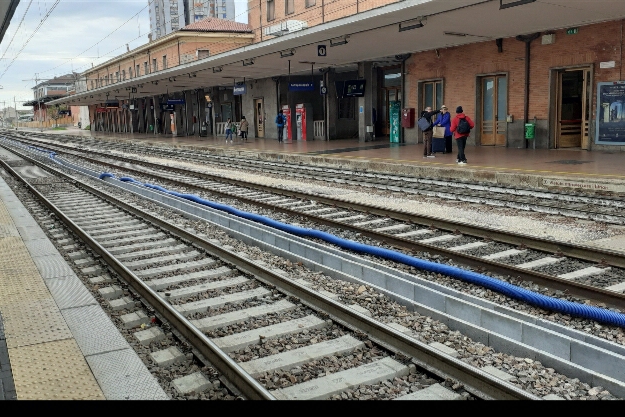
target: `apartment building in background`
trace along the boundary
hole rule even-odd
[[[151,40],[155,40],[178,30],[183,27],[200,21],[208,17],[230,20],[235,20],[235,11],[234,0],[155,0],[149,4],[150,32]]]

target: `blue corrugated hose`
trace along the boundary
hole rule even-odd
[[[356,252],[369,254],[431,272],[445,275],[481,286],[513,298],[544,309],[597,321],[625,328],[625,315],[601,308],[563,300],[537,293],[503,281],[474,272],[451,266],[428,261],[413,257],[396,251],[368,245],[341,238],[329,233],[313,229],[307,229],[280,222],[267,217],[242,211],[227,205],[209,201],[192,194],[184,194],[171,191],[159,186],[146,183],[141,183],[129,177],[121,177],[120,181],[128,182],[153,189],[188,200],[287,232],[298,236],[316,238]],[[111,173],[102,173],[100,179],[108,177],[115,178]]]

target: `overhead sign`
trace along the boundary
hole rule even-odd
[[[326,57],[327,55],[327,50],[326,45],[319,45],[317,46],[318,50],[318,56],[321,57]]]
[[[326,86],[322,86],[321,88],[320,86],[320,94],[322,95],[326,95],[327,93],[327,88]]]
[[[131,89],[131,93],[137,93],[137,89],[136,87],[132,87]]]
[[[294,83],[289,83],[288,88],[289,91],[314,91],[314,83],[312,82],[292,82]]]
[[[598,144],[617,145],[621,146],[625,144],[625,81],[620,81],[616,82],[602,82],[597,84],[597,114],[595,142]]]
[[[107,111],[107,108],[103,107],[99,107],[95,109],[97,113],[102,113]]]
[[[167,102],[168,105],[180,105],[185,104],[185,100],[183,99],[168,99]]]
[[[246,94],[247,90],[247,88],[246,84],[242,83],[234,86],[233,91],[233,95],[242,95]]]
[[[174,111],[174,104],[170,104],[168,103],[166,104],[161,104],[161,110],[164,111]]]

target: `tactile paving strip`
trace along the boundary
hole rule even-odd
[[[156,380],[133,350],[129,348],[112,352],[85,357],[107,399],[124,400],[165,400],[169,399]]]
[[[9,349],[9,353],[13,369],[13,373],[17,395],[19,400],[28,399],[37,400],[54,399],[66,400],[75,399],[105,399],[103,394],[76,343],[73,339],[45,343],[32,346]]]
[[[58,306],[61,310],[65,309],[97,304],[96,300],[77,277],[72,277],[58,278],[45,280],[48,287]]]
[[[26,246],[29,252],[33,257],[38,256],[59,255],[58,251],[52,243],[46,238],[45,239],[33,240],[25,242],[25,247]]]
[[[84,356],[91,355],[129,348],[129,345],[99,305],[88,306],[68,309],[61,312]]]
[[[23,226],[21,225],[17,227],[22,239],[26,242],[27,241],[42,239],[47,237],[38,225],[30,226]]]
[[[30,301],[22,301],[17,304],[8,304],[0,306],[4,321],[5,333],[8,349],[52,341],[67,339],[73,337],[60,311],[52,298]]]
[[[19,233],[17,229],[14,225],[10,224],[0,224],[0,238],[13,237],[20,237]]]
[[[68,266],[66,261],[59,255],[48,255],[50,256],[33,257],[33,260],[43,279],[47,280],[47,279],[71,276],[76,276],[72,269]]]

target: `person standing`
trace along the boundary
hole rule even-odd
[[[421,118],[425,118],[430,124],[429,128],[423,130],[424,144],[424,157],[429,157],[433,158],[435,157],[432,151],[432,136],[433,132],[432,131],[433,126],[431,123],[431,117],[441,112],[439,111],[441,110],[433,111],[432,112],[432,108],[428,106],[421,114]]]
[[[225,125],[226,143],[227,143],[229,139],[231,143],[232,141],[232,126],[233,128],[232,122],[230,118],[228,118]]]
[[[246,116],[241,116],[241,120],[239,128],[241,137],[241,139],[247,141],[247,137],[249,126],[249,124],[245,117]]]
[[[434,126],[445,127],[445,137],[444,135],[445,143],[445,153],[452,153],[452,134],[450,130],[451,122],[451,116],[446,106],[442,104],[441,111],[434,123]]]
[[[457,145],[458,145],[458,153],[457,160],[458,164],[464,165],[467,164],[467,160],[464,151],[465,153],[466,142],[471,130],[475,127],[474,122],[467,116],[463,112],[463,108],[459,105],[456,109],[456,117],[451,121],[450,131],[454,133]]]
[[[280,109],[278,115],[276,116],[275,123],[277,127],[278,133],[278,140],[279,142],[283,142],[283,132],[286,121],[286,117],[284,116],[283,111],[284,110]]]

